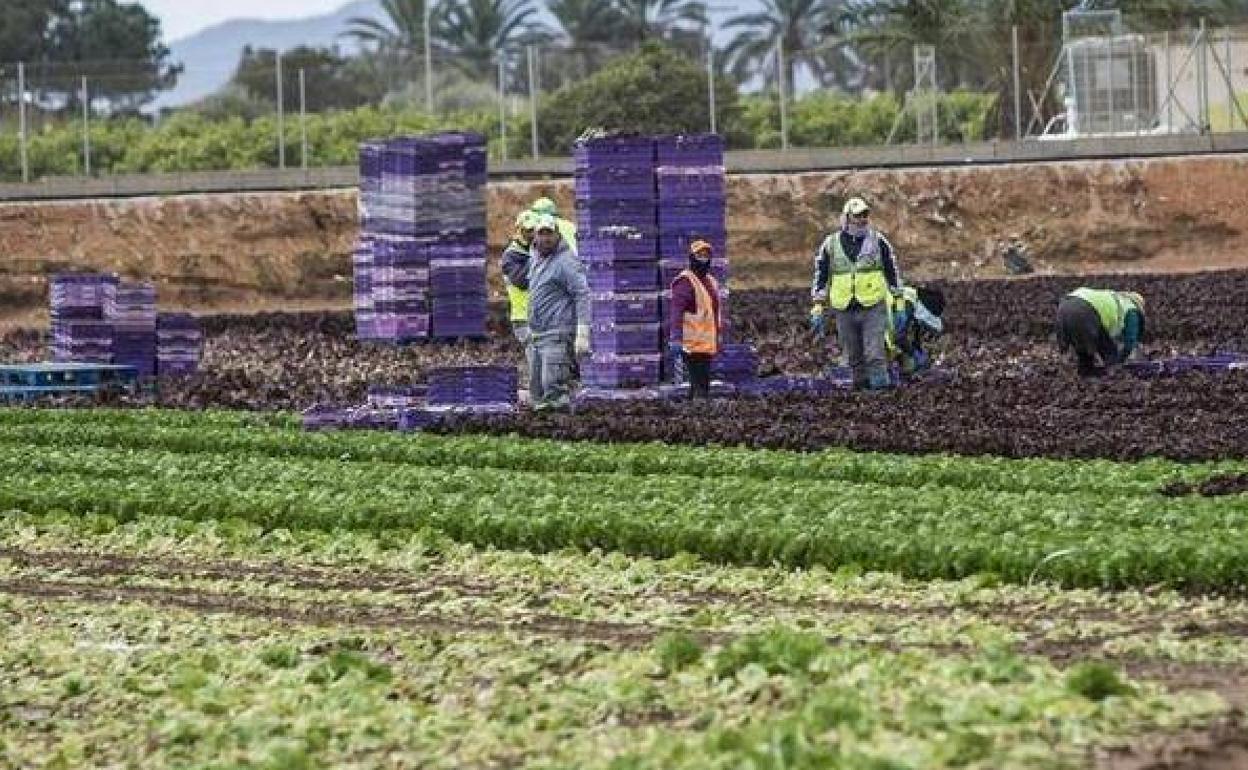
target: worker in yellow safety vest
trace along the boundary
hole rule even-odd
[[[877,390],[890,387],[886,341],[889,331],[891,297],[902,293],[902,286],[893,248],[885,236],[870,224],[870,206],[862,197],[852,197],[843,205],[840,229],[826,237],[815,255],[815,273],[812,289],[811,323],[818,334],[825,331],[825,302],[834,311],[840,347],[852,372],[853,388]]]
[[[577,247],[577,229],[574,223],[560,217],[556,203],[550,197],[541,197],[534,201],[530,209],[539,215],[548,215],[555,219],[562,241],[569,246],[574,254],[579,254]]]
[[[1144,335],[1145,323],[1145,301],[1141,294],[1131,291],[1120,291],[1082,287],[1066,295],[1058,303],[1056,331],[1059,350],[1064,353],[1072,348],[1076,356],[1080,376],[1099,376],[1105,373],[1107,367],[1124,362],[1136,348]]]
[[[529,274],[530,252],[535,226],[539,217],[530,210],[524,210],[518,214],[515,220],[512,238],[502,255],[502,273],[509,303],[509,316],[514,336],[525,349],[527,354],[529,338],[528,316],[529,296]]]
[[[709,242],[699,239],[690,244],[689,265],[671,283],[669,349],[676,381],[689,380],[691,398],[709,398],[710,375],[712,360],[720,351],[721,321],[719,284],[710,272],[712,261],[712,247]]]

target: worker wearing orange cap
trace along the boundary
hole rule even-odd
[[[1145,301],[1141,294],[1131,291],[1119,291],[1081,287],[1063,297],[1058,304],[1056,332],[1060,352],[1074,349],[1080,376],[1099,376],[1105,373],[1107,367],[1127,360],[1143,337],[1145,325]]]
[[[677,380],[688,378],[691,398],[708,398],[709,394],[711,364],[714,356],[719,353],[722,327],[718,281],[710,274],[713,252],[711,244],[699,238],[690,244],[689,265],[671,283],[669,350]]]

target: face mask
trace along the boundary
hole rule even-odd
[[[711,267],[711,259],[702,259],[694,257],[690,257],[690,268],[697,276],[702,277],[708,273]]]
[[[845,225],[845,231],[852,236],[858,238],[866,236],[869,230],[869,225],[863,224],[855,224],[851,222]]]

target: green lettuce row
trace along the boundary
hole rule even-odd
[[[143,451],[63,450],[32,458],[13,445],[0,452],[0,466],[8,480],[0,492],[0,507],[39,512],[60,510],[128,519],[141,515],[175,515],[198,520],[240,518],[269,528],[392,530],[430,529],[476,545],[526,549],[599,548],[663,557],[685,551],[724,563],[840,566],[850,564],[922,578],[956,578],[979,572],[994,572],[1009,580],[1056,579],[1068,585],[1121,587],[1161,582],[1184,587],[1233,590],[1243,585],[1247,565],[1242,506],[1214,500],[1185,503],[1163,500],[1127,499],[1106,507],[1077,495],[1055,496],[947,489],[907,490],[878,485],[739,478],[701,479],[649,477],[633,486],[612,475],[532,473],[491,469],[409,467],[319,460],[187,455]]]
[[[1243,463],[1179,464],[1163,460],[1131,464],[1097,461],[1009,460],[1001,458],[966,458],[934,455],[918,457],[855,453],[842,450],[805,454],[725,448],[670,447],[663,445],[599,445],[541,440],[464,437],[403,436],[380,433],[312,434],[262,427],[255,418],[226,413],[201,414],[160,411],[100,412],[34,412],[27,410],[0,410],[0,441],[38,446],[84,445],[158,448],[173,451],[318,457],[411,464],[486,467],[553,472],[622,473],[631,475],[744,476],[755,478],[823,479],[905,486],[944,486],[968,489],[1051,492],[1081,491],[1110,497],[1153,495],[1158,487],[1173,480],[1198,481],[1214,473],[1242,469]]]

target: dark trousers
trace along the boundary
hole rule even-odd
[[[690,398],[709,398],[709,392],[712,356],[708,354],[682,352],[690,388]]]
[[[1056,333],[1060,352],[1074,349],[1078,364],[1078,373],[1082,376],[1098,376],[1103,374],[1107,365],[1117,363],[1119,355],[1117,345],[1105,330],[1095,309],[1091,304],[1077,297],[1067,296],[1060,301],[1057,314]]]

